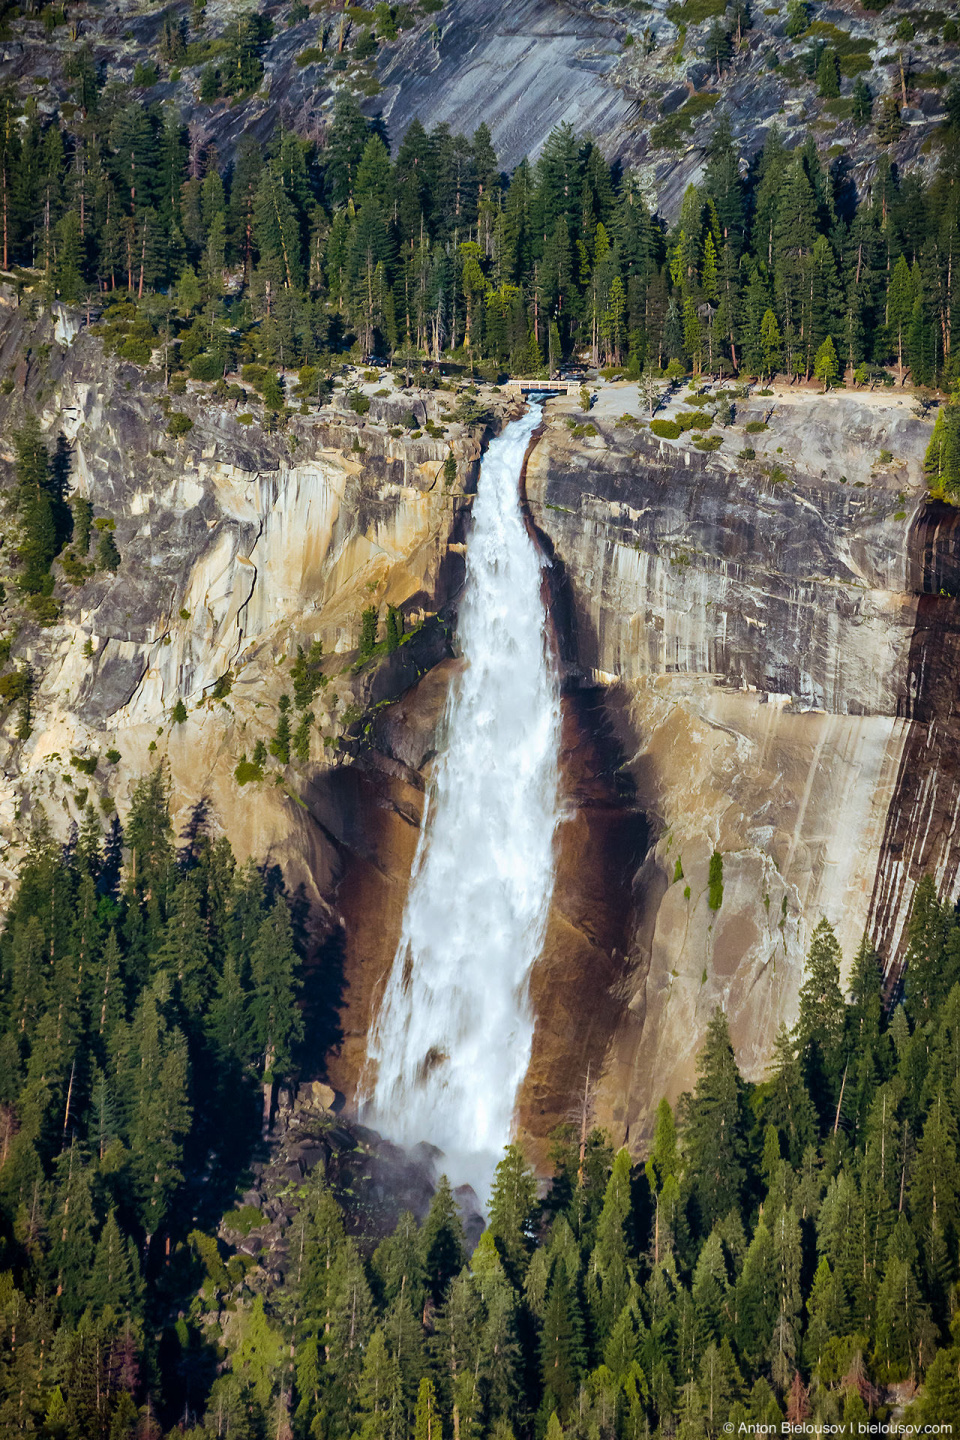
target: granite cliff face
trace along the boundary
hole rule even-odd
[[[364,423],[340,400],[309,416],[294,416],[282,437],[238,420],[233,408],[189,392],[174,407],[194,420],[186,439],[169,440],[161,380],[133,366],[105,361],[98,341],[49,315],[33,320],[9,302],[0,309],[0,366],[23,354],[2,421],[7,434],[28,406],[70,445],[72,487],[94,504],[95,517],[110,525],[123,560],[116,574],[100,571],[77,590],[60,579],[61,622],[46,629],[18,620],[15,658],[32,663],[36,678],[33,732],[20,743],[12,712],[1,723],[6,782],[0,818],[7,838],[3,878],[10,883],[38,802],[63,835],[88,799],[124,812],[136,778],[161,757],[169,763],[176,823],[205,801],[240,855],[260,855],[282,865],[325,918],[340,869],[335,840],[316,825],[279,772],[260,785],[238,786],[233,774],[239,757],[275,730],[280,695],[291,688],[288,663],[298,645],[323,640],[328,683],[314,701],[317,723],[307,770],[334,771],[346,760],[361,714],[403,691],[447,651],[447,629],[435,617],[456,590],[460,564],[457,538],[480,450],[481,434],[451,424],[444,440],[389,435],[394,419],[412,407],[410,394],[374,400]],[[411,636],[399,651],[363,668],[355,666],[361,609],[370,604],[402,606]],[[70,760],[103,757],[109,748],[122,753],[114,764],[101,759],[89,785]],[[441,481],[443,462],[452,447],[461,476],[452,488]],[[186,723],[171,725],[171,711],[179,699],[188,707]]]
[[[925,505],[920,464],[930,427],[901,396],[784,392],[746,402],[715,453],[658,439],[625,412],[638,403],[634,386],[603,386],[586,432],[565,400],[551,401],[525,470],[528,515],[547,554],[557,644],[564,671],[563,820],[555,902],[532,988],[538,1026],[518,1118],[537,1155],[591,1073],[599,1119],[640,1146],[659,1098],[685,1089],[709,1014],[724,1003],[745,1072],[761,1075],[779,1021],[793,1021],[809,931],[823,913],[836,925],[848,960],[867,925],[893,967],[913,885],[926,868],[950,883],[957,872],[957,531],[952,512]],[[452,640],[466,524],[484,436],[444,418],[447,395],[375,394],[363,422],[339,399],[271,434],[196,392],[176,403],[195,423],[184,441],[168,439],[159,377],[104,360],[98,344],[64,314],[31,319],[8,303],[0,312],[0,366],[24,353],[3,422],[32,406],[72,447],[72,482],[113,525],[123,564],[75,589],[58,581],[64,614],[53,628],[20,627],[14,652],[37,673],[33,734],[18,742],[12,713],[2,718],[4,881],[9,885],[38,805],[64,837],[89,798],[125,814],[135,780],[160,757],[169,764],[178,827],[201,806],[238,852],[277,864],[308,903],[315,943],[312,980],[339,1011],[342,1041],[325,1062],[330,1079],[350,1100],[365,1058],[365,1036],[394,953],[431,763],[457,658]],[[236,761],[274,731],[294,649],[321,638],[326,658],[309,761],[269,770],[264,783],[237,784]],[[358,664],[359,612],[369,604],[401,606],[411,637],[395,652]],[[389,433],[414,403],[443,437]],[[723,857],[723,903],[709,907],[708,869],[715,851]],[[738,459],[749,419],[766,423],[754,460]],[[451,446],[458,461],[458,481],[446,487],[440,471]],[[496,428],[512,402],[489,393]],[[88,785],[71,760],[98,761]],[[186,723],[170,723],[176,700],[186,702]]]
[[[666,442],[618,418],[613,397],[597,406],[594,437],[576,440],[558,423],[548,426],[526,469],[530,513],[554,554],[562,606],[569,614],[566,656],[570,685],[601,683],[618,729],[624,764],[654,841],[635,877],[635,923],[620,988],[621,1008],[598,1095],[599,1114],[639,1142],[662,1093],[674,1099],[689,1083],[706,1020],[723,1003],[746,1074],[761,1077],[777,1025],[794,1021],[808,934],[822,914],[836,926],[848,961],[868,923],[885,955],[893,960],[914,883],[925,867],[956,874],[952,837],[955,809],[948,766],[922,782],[927,801],[912,796],[909,755],[927,744],[931,725],[952,736],[950,710],[934,697],[910,707],[918,634],[916,537],[927,525],[920,466],[929,428],[899,399],[785,393],[744,406],[718,452],[703,455],[685,438]],[[876,876],[891,866],[890,816],[910,835],[924,803],[939,824],[898,863],[896,893],[883,916],[873,900]],[[737,459],[749,419],[769,423],[755,461]],[[714,851],[723,859],[723,898],[718,910],[709,905],[708,869]],[[935,602],[950,616],[937,631],[941,649],[954,633],[953,600]],[[878,464],[880,449],[892,451],[893,462]]]

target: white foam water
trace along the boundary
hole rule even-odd
[[[554,839],[558,821],[559,687],[541,591],[542,559],[525,526],[518,497],[522,462],[541,409],[535,405],[491,442],[483,460],[467,546],[466,577],[457,628],[464,666],[452,689],[444,722],[444,737],[430,784],[397,953],[369,1041],[364,1118],[401,1145],[427,1141],[444,1151],[442,1166],[454,1184],[469,1183],[484,1203],[496,1164],[511,1137],[517,1094],[529,1061],[534,1024],[527,992],[530,972],[541,951],[554,882]]]

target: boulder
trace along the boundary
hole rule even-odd
[[[311,1110],[326,1111],[331,1109],[336,1099],[336,1092],[327,1084],[317,1081],[309,1081],[300,1085],[294,1105],[294,1111]]]

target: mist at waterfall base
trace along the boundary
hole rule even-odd
[[[541,592],[542,558],[526,529],[520,507],[519,482],[523,459],[541,410],[535,404],[491,443],[483,460],[467,546],[466,575],[457,631],[464,664],[448,700],[443,738],[430,785],[397,952],[367,1049],[371,1084],[363,1105],[363,1118],[391,1140],[406,1146],[425,1141],[444,1152],[437,1165],[455,1187],[468,1183],[485,1206],[496,1166],[510,1140],[517,1093],[529,1063],[534,1024],[528,998],[529,974],[541,951],[554,882],[554,839],[558,818],[559,692]]]

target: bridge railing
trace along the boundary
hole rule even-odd
[[[538,391],[572,394],[578,394],[581,387],[581,380],[540,380],[518,379],[510,378],[506,383],[507,388],[511,388],[523,393]]]

